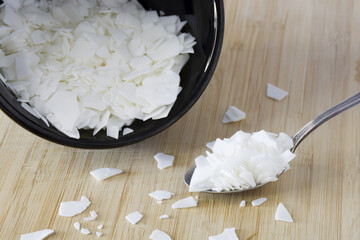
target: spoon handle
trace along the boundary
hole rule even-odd
[[[346,110],[360,103],[360,92],[359,92],[334,106],[322,113],[308,123],[293,136],[293,141],[294,145],[291,151],[294,152],[297,147],[302,141],[305,137],[318,127],[330,119],[341,113]]]

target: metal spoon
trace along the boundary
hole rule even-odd
[[[307,124],[302,128],[292,137],[294,145],[290,152],[294,152],[298,146],[302,141],[305,137],[318,127],[327,121],[335,116],[356,105],[360,103],[360,91],[354,95],[327,110],[319,115]],[[236,193],[244,191],[249,190],[263,186],[264,184],[259,184],[254,187],[242,190],[236,190],[216,192],[211,190],[203,191],[201,192],[212,193]],[[185,183],[189,186],[191,181],[192,176],[196,167],[194,164],[186,173],[184,179]],[[275,176],[278,177],[286,170]]]

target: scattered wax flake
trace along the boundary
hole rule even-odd
[[[102,229],[103,227],[102,223],[101,225],[99,225],[98,224],[97,229]]]
[[[252,203],[253,206],[258,206],[262,204],[266,201],[267,201],[267,198],[258,198],[260,199],[253,200]]]
[[[246,114],[237,108],[233,106],[230,106],[228,110],[226,112],[222,120],[222,123],[236,122],[241,120],[245,118],[246,116]]]
[[[81,196],[81,197],[80,201],[83,202],[90,202],[90,200],[85,196]]]
[[[185,198],[178,201],[173,204],[172,207],[173,209],[184,208],[196,207],[198,202],[199,201],[195,200],[192,196]]]
[[[90,213],[90,217],[83,218],[84,221],[92,221],[96,219],[98,215],[97,214],[95,211],[91,211]]]
[[[174,157],[175,156],[168,155],[163,153],[159,153],[155,155],[154,158],[158,163],[157,167],[160,169],[163,169],[169,167],[173,165]]]
[[[245,207],[246,203],[245,199],[244,201],[243,199],[240,204],[240,207]]]
[[[99,238],[100,237],[104,234],[101,232],[96,232],[96,234]]]
[[[198,200],[199,200],[199,198],[196,194],[195,199]]]
[[[123,135],[126,135],[131,133],[135,131],[134,130],[130,128],[124,128],[123,131]]]
[[[45,239],[45,238],[55,232],[53,231],[55,230],[48,229],[44,229],[46,230],[42,230],[30,233],[24,234],[21,235],[21,240],[41,240]]]
[[[158,218],[161,219],[165,219],[169,218],[169,215],[165,214],[163,215],[162,215]]]
[[[81,197],[81,201],[72,201],[62,202],[60,203],[59,214],[60,216],[71,217],[72,217],[81,213],[87,209],[87,208],[91,203],[87,197],[83,196]]]
[[[293,221],[293,220],[290,214],[287,210],[283,204],[284,203],[279,203],[279,204],[276,211],[275,216],[275,220],[282,221],[284,221],[292,223]]]
[[[131,223],[133,224],[137,224],[143,217],[143,215],[139,212],[137,211],[129,214],[125,217],[126,219],[127,220]]]
[[[219,234],[221,235],[214,236],[210,236],[209,239],[210,240],[239,240],[239,239],[236,234],[235,229],[236,228],[226,228],[223,233]]]
[[[164,204],[163,203],[163,201],[160,201],[160,200],[156,202],[160,205]]]
[[[170,236],[164,232],[159,230],[155,229],[150,236],[149,239],[156,240],[171,240]]]
[[[124,170],[113,168],[101,168],[94,170],[89,173],[98,181],[102,181],[103,180],[111,177],[122,173],[123,171]]]
[[[80,230],[80,223],[79,222],[75,222],[74,225],[74,227],[78,230]]]
[[[89,230],[85,228],[81,228],[81,231],[79,231],[83,234],[88,235],[91,233]]]
[[[267,85],[267,96],[270,98],[274,99],[278,101],[280,101],[289,94],[285,91],[284,90],[277,87],[269,83]]]
[[[169,199],[174,195],[176,194],[163,190],[156,190],[156,191],[149,193],[149,196],[159,201],[161,201],[165,199]]]
[[[206,147],[211,150],[214,145],[216,141],[214,141],[206,143]]]

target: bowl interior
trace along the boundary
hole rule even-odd
[[[144,139],[156,134],[168,127],[185,114],[200,96],[207,85],[215,68],[220,52],[222,40],[224,24],[223,17],[223,5],[222,0],[204,0],[200,1],[196,0],[171,1],[167,0],[138,0],[145,8],[159,11],[163,11],[168,15],[179,15],[182,20],[188,21],[182,31],[191,33],[196,39],[197,44],[194,46],[195,54],[191,54],[188,62],[183,69],[181,73],[181,85],[183,89],[179,95],[172,109],[166,118],[158,120],[149,120],[145,121],[137,120],[130,126],[134,131],[133,133],[123,136],[119,133],[119,139],[114,139],[106,136],[104,129],[93,137],[92,130],[80,130],[81,135],[80,139],[73,139],[68,137],[51,126],[47,127],[44,122],[34,117],[21,107],[15,96],[8,90],[4,84],[0,81],[0,106],[4,112],[19,124],[25,128],[41,137],[57,143],[73,147],[88,148],[107,148],[127,145]]]

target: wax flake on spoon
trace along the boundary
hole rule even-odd
[[[74,225],[75,229],[80,230],[80,223],[79,222],[75,222]]]
[[[101,168],[94,170],[89,173],[98,181],[101,181],[111,177],[122,173],[123,171],[124,170],[113,168]]]
[[[165,219],[169,218],[169,215],[165,214],[163,215],[162,215],[158,218],[161,219]]]
[[[156,240],[171,240],[170,236],[164,232],[159,230],[155,229],[150,236],[149,239]]]
[[[224,231],[224,232],[219,235],[213,236],[209,236],[209,240],[239,240],[239,239],[236,234],[235,229],[236,228],[226,228]]]
[[[62,202],[60,203],[59,214],[60,216],[71,217],[72,217],[81,213],[86,210],[91,203],[88,198],[87,199],[84,195],[81,199],[81,201],[72,201]]]
[[[98,216],[96,212],[94,211],[90,211],[90,217],[83,218],[84,221],[91,221],[95,220]]]
[[[24,234],[21,235],[21,240],[41,240],[45,239],[45,238],[55,232],[53,231],[55,230],[48,229],[44,229],[46,230],[42,230],[30,233]]]
[[[80,232],[83,234],[88,235],[92,233],[87,229],[85,228],[81,228]]]
[[[186,208],[196,207],[198,203],[197,199],[196,201],[192,196],[185,198],[178,201],[173,204],[172,207],[173,209]]]
[[[222,123],[227,123],[241,121],[239,120],[245,119],[246,115],[247,114],[237,108],[233,106],[230,106],[228,110],[226,112],[222,120]]]
[[[269,83],[267,85],[267,96],[270,98],[274,99],[278,101],[280,101],[288,95],[288,92],[284,91],[284,90],[273,85]]]
[[[245,207],[246,203],[245,199],[244,201],[243,199],[240,204],[240,207]]]
[[[159,201],[161,201],[165,199],[169,199],[176,194],[163,190],[156,190],[156,191],[149,193],[149,196]]]
[[[252,203],[253,206],[258,206],[262,204],[266,201],[267,201],[267,198],[258,198],[260,199],[253,200]]]
[[[134,212],[129,214],[125,217],[127,221],[128,220],[131,224],[137,224],[143,217],[143,216],[140,212],[136,211]]]
[[[293,221],[293,220],[290,214],[287,210],[283,204],[284,203],[279,203],[279,204],[276,211],[275,216],[275,220],[282,221],[284,221],[292,223]]]
[[[174,158],[175,157],[170,155],[162,153],[159,153],[155,155],[154,158],[158,163],[157,167],[160,169],[164,169],[173,165]]]
[[[134,130],[130,128],[124,128],[123,131],[123,135],[126,135],[131,133],[135,131]]]

